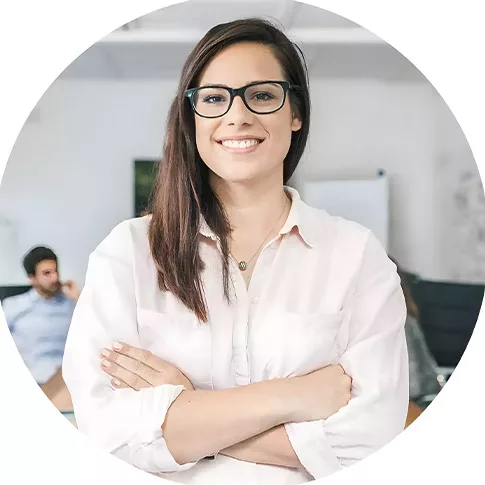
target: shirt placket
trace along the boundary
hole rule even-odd
[[[231,275],[234,285],[236,296],[237,315],[233,329],[233,344],[232,371],[234,378],[234,382],[235,386],[243,386],[250,383],[250,372],[247,348],[248,326],[250,314],[249,309],[249,299],[244,280],[233,262],[231,260]]]
[[[248,344],[250,330],[255,318],[258,305],[262,282],[262,276],[269,265],[270,256],[269,252],[273,251],[277,243],[273,241],[265,246],[262,251],[256,262],[248,290],[246,286],[244,279],[235,263],[231,260],[231,275],[233,280],[236,293],[237,316],[233,331],[233,355],[232,364],[235,386],[242,386],[251,383],[251,371],[250,358]]]

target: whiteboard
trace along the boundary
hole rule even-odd
[[[302,181],[301,188],[302,198],[308,205],[325,210],[331,215],[341,217],[359,223],[372,231],[380,241],[386,251],[388,251],[389,205],[389,187],[388,178],[381,169],[377,178],[358,180]]]

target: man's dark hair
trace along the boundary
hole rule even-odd
[[[26,272],[28,276],[35,276],[35,270],[38,263],[45,260],[49,260],[57,262],[57,257],[55,253],[49,248],[41,246],[37,246],[30,250],[26,255],[23,260],[23,265]]]

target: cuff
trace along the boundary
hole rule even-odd
[[[133,465],[148,472],[157,473],[175,472],[187,470],[196,464],[197,462],[188,463],[181,465],[176,462],[168,448],[166,443],[163,437],[162,428],[168,410],[171,405],[185,388],[182,386],[162,385],[154,388],[146,388],[139,391],[141,395],[142,404],[140,409],[141,413],[139,420],[140,426],[136,441],[130,445],[131,451],[131,461]]]
[[[294,423],[287,423],[284,425],[291,444],[300,462],[307,472],[317,479],[327,476],[341,469],[342,467],[326,437],[322,420],[315,421]]]

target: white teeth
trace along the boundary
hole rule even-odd
[[[260,142],[257,140],[253,139],[251,140],[223,140],[222,143],[224,146],[232,148],[248,148],[256,145]]]

